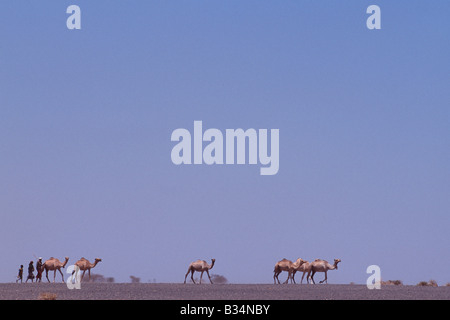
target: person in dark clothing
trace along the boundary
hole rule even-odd
[[[23,265],[20,265],[19,271],[18,274],[16,281],[16,284],[20,279],[21,284],[22,283],[23,277]]]
[[[28,276],[26,281],[27,283],[30,278],[33,283],[34,275],[35,268],[34,270],[34,265],[33,261],[30,261],[28,268]]]
[[[42,259],[40,256],[36,264],[37,275],[36,276],[36,282],[38,282],[38,279],[40,283],[41,281],[42,277],[42,273],[43,269],[42,271],[43,264]]]

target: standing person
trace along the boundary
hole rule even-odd
[[[35,271],[34,266],[34,265],[33,261],[30,261],[28,268],[28,276],[26,282],[27,284],[27,282],[30,278],[33,283],[34,276],[33,272]]]
[[[23,265],[20,265],[19,272],[18,270],[18,275],[16,281],[16,283],[20,280],[22,284],[23,280]]]
[[[36,281],[37,283],[39,279],[39,282],[41,282],[42,276],[42,271],[43,271],[42,269],[43,265],[42,261],[42,257],[39,257],[37,262],[36,265],[36,269],[37,273],[36,277]]]

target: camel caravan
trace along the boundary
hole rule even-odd
[[[278,277],[282,271],[288,271],[288,276],[284,284],[288,284],[289,278],[295,284],[295,276],[296,272],[303,272],[300,284],[301,282],[302,284],[305,274],[307,274],[307,280],[315,284],[314,276],[317,272],[321,272],[325,273],[325,278],[319,283],[327,283],[327,270],[338,270],[338,264],[342,261],[339,259],[334,259],[334,263],[332,266],[327,260],[317,259],[313,262],[309,262],[300,258],[299,258],[294,262],[287,259],[283,259],[277,262],[274,269],[274,284],[280,284]],[[187,272],[185,275],[184,284],[186,284],[186,279],[190,272],[191,276],[191,280],[195,285],[196,283],[193,277],[194,272],[201,272],[199,284],[201,284],[203,273],[206,272],[211,284],[213,284],[209,272],[213,267],[215,263],[215,259],[211,259],[212,263],[210,264],[203,260],[197,260],[189,264]]]
[[[65,268],[69,260],[66,256],[63,263],[59,259],[52,257],[47,260],[43,263],[41,256],[36,263],[36,269],[37,273],[36,278],[33,273],[35,270],[33,264],[31,260],[28,268],[28,276],[26,282],[30,279],[32,283],[35,277],[37,282],[41,282],[43,273],[45,270],[46,279],[50,282],[48,275],[49,271],[54,271],[53,283],[56,279],[56,270],[61,274],[62,282],[64,282],[64,275],[60,268]],[[93,264],[83,257],[74,264],[79,270],[83,272],[81,276],[81,280],[82,280],[86,271],[88,271],[89,279],[90,282],[91,276],[90,270],[103,260],[96,258]],[[19,270],[19,274],[17,278],[16,283],[19,281],[22,282],[23,265]],[[73,270],[72,275],[76,272]]]
[[[309,262],[300,258],[298,258],[295,262],[285,259],[283,259],[275,264],[274,271],[274,277],[273,275],[274,282],[280,284],[278,277],[281,272],[284,271],[288,272],[288,276],[284,284],[288,283],[289,279],[295,284],[295,273],[299,271],[299,272],[303,272],[300,284],[301,282],[302,284],[305,274],[307,274],[307,283],[308,279],[315,284],[314,277],[315,273],[320,272],[325,273],[325,278],[319,283],[327,283],[327,270],[338,270],[338,263],[342,261],[339,259],[334,259],[334,263],[332,266],[327,260],[317,259],[313,262]]]
[[[318,272],[325,273],[325,278],[319,283],[327,283],[327,272],[330,270],[337,270],[341,259],[334,259],[334,263],[332,266],[327,260],[317,259],[311,262],[299,258],[294,262],[287,259],[282,259],[276,263],[273,272],[274,284],[280,284],[279,275],[284,271],[288,272],[288,276],[284,284],[286,284],[290,281],[295,284],[295,274],[302,271],[301,285],[306,274],[307,282],[315,284],[314,275]],[[69,260],[66,256],[63,263],[58,258],[51,257],[42,264],[42,258],[39,258],[36,264],[37,275],[36,276],[36,282],[41,282],[43,272],[45,269],[46,279],[50,282],[47,272],[54,271],[53,283],[56,279],[56,270],[61,274],[62,282],[64,282],[64,275],[60,268],[65,268]],[[196,284],[193,276],[195,272],[201,272],[200,276],[199,285],[202,281],[203,274],[205,271],[211,284],[213,284],[209,272],[214,266],[216,260],[211,258],[211,265],[203,260],[197,260],[189,264],[187,272],[185,275],[184,284],[186,284],[186,280],[189,274],[191,274],[191,281]],[[90,282],[91,276],[90,270],[103,260],[97,258],[95,259],[93,264],[83,257],[74,264],[78,269],[83,272],[81,276],[81,281],[83,280],[86,270],[88,272]],[[28,277],[26,283],[30,278],[32,283],[34,278],[33,272],[35,271],[33,261],[30,261],[28,269]],[[22,282],[23,266],[21,264],[16,282]],[[76,272],[73,270],[72,275]]]

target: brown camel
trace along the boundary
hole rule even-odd
[[[308,282],[308,278],[311,270],[311,266],[312,264],[310,262],[303,260],[303,264],[302,262],[301,264],[296,261],[296,262],[292,264],[289,271],[291,279],[291,283],[296,283],[295,280],[295,273],[298,271],[303,273],[301,280],[301,284],[303,280],[306,273],[307,275],[308,273],[307,280],[307,284]]]
[[[186,279],[189,273],[191,273],[191,278],[195,285],[195,282],[193,277],[194,271],[201,272],[200,280],[200,284],[201,284],[203,272],[204,274],[205,270],[212,285],[213,283],[209,274],[209,270],[212,269],[215,263],[215,259],[212,259],[212,262],[210,266],[206,261],[202,260],[198,260],[193,262],[189,265],[188,270],[185,276],[184,284],[186,283]]]
[[[339,259],[334,259],[334,263],[333,265],[329,264],[326,260],[318,259],[315,260],[315,261],[311,263],[311,270],[312,274],[310,278],[315,285],[315,283],[313,277],[316,272],[324,272],[325,274],[325,279],[319,282],[321,283],[326,282],[327,284],[327,271],[330,270],[338,269],[338,263],[342,261]],[[309,278],[309,273],[308,276]]]
[[[62,277],[62,282],[64,282],[64,277],[62,272],[61,269],[65,267],[69,259],[70,258],[66,257],[64,263],[60,262],[57,258],[51,257],[51,258],[45,261],[42,267],[42,273],[44,269],[46,272],[46,277],[49,283],[50,281],[48,277],[48,271],[54,270],[54,281],[52,282],[55,282],[56,276],[56,271],[58,270]]]
[[[97,264],[97,263],[102,261],[101,259],[97,258],[96,258],[94,263],[90,263],[88,260],[83,257],[74,264],[78,267],[79,267],[79,270],[83,271],[81,278],[81,280],[82,280],[87,269],[88,270],[89,278],[89,282],[91,278],[90,272],[91,268],[94,268]],[[75,271],[72,273],[73,274]]]
[[[284,284],[288,283],[290,273],[290,269],[293,264],[293,262],[287,259],[283,259],[279,261],[275,264],[274,271],[274,277],[273,275],[275,285],[277,280],[279,285],[280,284],[279,277],[278,279],[279,274],[283,271],[287,271],[288,273],[288,277],[284,283]],[[298,265],[302,265],[305,261],[300,258],[298,258],[295,263]]]

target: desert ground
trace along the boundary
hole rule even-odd
[[[370,290],[364,285],[334,284],[309,285],[291,284],[282,285],[266,284],[209,284],[153,283],[82,283],[80,289],[68,289],[65,283],[1,283],[0,288],[0,300],[37,300],[49,294],[57,300],[419,300],[450,300],[450,286],[434,287],[424,287],[404,285],[400,286],[387,285],[378,290]]]

